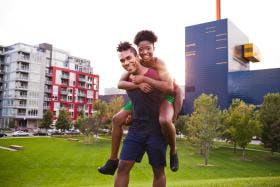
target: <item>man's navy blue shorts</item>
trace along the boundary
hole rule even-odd
[[[148,157],[150,165],[156,168],[162,167],[166,166],[166,152],[167,146],[166,141],[162,134],[160,133],[151,133],[133,132],[129,131],[124,141],[120,157],[121,160],[123,160],[141,162],[142,159],[145,152],[147,152]]]

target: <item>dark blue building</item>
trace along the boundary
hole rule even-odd
[[[214,94],[218,96],[218,101],[221,108],[227,108],[233,98],[240,98],[247,102],[255,104],[260,104],[264,95],[271,90],[274,92],[280,92],[280,69],[249,71],[249,59],[244,57],[244,45],[249,43],[249,38],[243,33],[232,23],[227,19],[220,20],[196,25],[186,27],[185,32],[185,61],[186,59],[185,66],[185,102],[184,107],[185,113],[191,113],[193,110],[193,102],[197,97],[203,93],[210,94]],[[254,90],[254,92],[250,92],[250,90]]]
[[[263,102],[263,96],[267,94],[268,93],[273,93],[280,92],[280,68],[276,68],[278,69],[268,69],[249,71],[232,72],[228,74],[228,80],[229,88],[228,92],[230,99],[237,98],[241,98],[244,102],[252,104],[259,105]]]

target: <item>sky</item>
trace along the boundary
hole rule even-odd
[[[216,0],[119,0],[0,0],[0,45],[11,45],[19,42],[34,45],[41,43],[50,43],[56,48],[64,50],[68,52],[72,55],[90,60],[94,73],[100,75],[100,94],[104,94],[104,88],[116,87],[123,70],[120,65],[116,51],[116,47],[120,41],[128,41],[132,42],[136,33],[141,30],[152,30],[158,35],[158,41],[155,45],[155,55],[159,57],[165,61],[170,73],[180,85],[184,85],[185,80],[185,27],[216,20]],[[280,39],[279,35],[280,31],[279,16],[280,18],[280,0],[221,0],[221,18],[228,18],[242,31],[249,37],[249,41],[257,45],[261,53],[262,61],[259,63],[251,65],[251,69],[280,68],[280,54],[279,49]]]

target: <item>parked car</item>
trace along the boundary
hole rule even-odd
[[[72,130],[67,130],[66,129],[65,134],[72,135],[79,135],[80,133],[81,132],[77,129],[70,129]]]
[[[99,129],[99,132],[102,134],[107,134],[111,132],[111,130],[109,129]]]
[[[7,135],[8,134],[2,133],[0,133],[0,137],[6,137]]]
[[[12,133],[12,136],[29,136],[30,134],[28,132],[20,131],[16,131]]]
[[[59,135],[64,134],[60,131],[62,130],[52,129],[50,129],[47,131],[49,135]]]
[[[38,131],[32,134],[35,136],[47,136],[48,134],[48,133],[40,131]]]
[[[29,128],[30,129],[27,128],[19,127],[14,130],[19,131],[29,132],[27,131],[29,130],[33,130]]]

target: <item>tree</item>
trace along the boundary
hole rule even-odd
[[[239,99],[233,99],[231,106],[229,107],[227,116],[224,122],[225,122],[226,126],[226,131],[228,135],[229,140],[233,142],[242,148],[243,152],[242,153],[242,159],[245,160],[245,149],[247,146],[251,141],[253,136],[257,136],[260,131],[260,124],[258,120],[257,121],[257,116],[255,110],[255,106],[250,104],[245,103]]]
[[[75,126],[76,124],[76,128],[78,128],[82,134],[83,133],[85,136],[85,143],[90,143],[90,135],[92,135],[94,130],[96,127],[96,119],[93,117],[91,117],[79,116],[77,120]]]
[[[272,154],[275,152],[280,150],[280,94],[278,93],[270,93],[265,96],[264,95],[264,100],[260,110],[259,118],[263,126],[263,129],[261,137],[262,141],[263,142],[265,147],[267,147],[271,148],[271,152]]]
[[[115,115],[122,107],[124,102],[122,97],[120,96],[116,97],[115,95],[114,97],[112,97],[110,101],[107,105],[108,106],[107,109],[107,119],[105,123],[107,124],[106,128],[110,128],[111,130],[112,126],[111,126],[113,115]]]
[[[108,104],[107,112],[107,116],[110,121],[115,113],[116,114],[122,107],[124,102],[122,97],[120,96],[116,97],[115,95],[114,98],[113,96]]]
[[[98,131],[102,124],[105,124],[108,119],[108,104],[104,101],[100,100],[96,100],[93,104],[93,109],[95,110],[92,116],[93,117],[89,117],[85,116],[81,113],[81,115],[79,115],[75,125],[85,136],[86,134],[86,142],[90,142],[90,135],[95,135],[96,138],[98,135]]]
[[[187,120],[188,122],[189,116],[187,115],[182,115],[181,117],[180,115],[176,121],[175,120],[176,134],[180,136],[184,134],[185,135],[187,134],[186,130],[187,124]]]
[[[85,117],[85,113],[84,110],[79,110],[78,113],[78,117]]]
[[[55,125],[57,129],[68,130],[70,128],[71,124],[71,118],[69,112],[68,113],[65,109],[61,109],[59,112],[59,115],[57,120],[55,124]]]
[[[210,149],[214,142],[214,138],[218,137],[219,133],[218,129],[220,128],[221,124],[221,112],[219,108],[217,106],[217,96],[202,94],[194,101],[194,111],[189,118],[187,130],[188,132],[188,138],[191,142],[201,146],[201,151],[204,158],[204,164],[208,166],[208,160]]]
[[[100,100],[96,100],[94,103],[93,107],[95,111],[93,114],[93,118],[95,121],[95,128],[93,130],[96,137],[97,137],[98,133],[98,129],[100,128],[102,124],[105,124],[108,119],[108,104],[104,101]]]
[[[222,119],[222,124],[223,124],[222,128],[222,132],[221,137],[222,139],[226,139],[227,141],[232,143],[234,147],[233,152],[236,153],[236,150],[237,142],[234,136],[232,135],[235,133],[235,129],[234,126],[236,122],[234,118],[231,118],[232,114],[236,109],[237,106],[239,106],[240,100],[236,99],[233,99],[231,104],[228,110],[225,109],[223,112]]]
[[[40,123],[39,126],[41,128],[45,128],[47,132],[48,127],[49,129],[52,124],[53,120],[52,121],[53,116],[51,111],[49,110],[47,110],[44,114],[43,118]]]
[[[83,125],[83,121],[86,117],[84,112],[85,111],[82,110],[78,111],[77,119],[74,123],[74,126],[80,130],[80,128],[83,128],[81,126]]]

